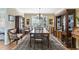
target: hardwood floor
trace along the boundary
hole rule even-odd
[[[17,45],[16,46],[16,42],[14,42],[8,45],[4,45],[4,42],[2,41],[0,41],[0,50],[13,50],[22,42],[26,39],[27,35],[26,35],[20,40],[19,41]]]
[[[32,40],[32,47],[30,49],[29,40],[30,39],[29,35],[30,34],[26,35],[22,38],[24,39],[19,40],[19,44],[18,42],[17,46],[15,42],[11,44],[5,46],[4,44],[3,46],[3,42],[0,41],[0,50],[67,50],[56,38],[52,35],[51,34],[50,41],[50,48],[47,47],[46,44],[43,44],[43,49],[40,43],[36,43],[35,45],[35,49],[34,46],[34,44]]]
[[[35,45],[35,49],[34,46],[33,40],[32,43],[32,47],[30,47],[29,38],[29,36],[27,36],[27,40],[25,40],[20,44],[17,46],[18,47],[14,49],[16,50],[67,50],[57,39],[52,36],[54,35],[51,35],[50,42],[50,48],[48,48],[46,44],[43,44],[43,49],[42,46],[40,43],[36,43]],[[45,41],[45,43],[46,43],[46,42]]]
[[[0,50],[11,50],[15,49],[16,45],[17,46],[15,42],[11,44],[7,45],[4,45],[3,41],[0,41]]]

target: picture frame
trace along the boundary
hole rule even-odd
[[[8,16],[8,21],[13,22],[15,21],[15,16],[9,15]]]
[[[77,15],[76,18],[76,27],[79,27],[79,17]]]
[[[30,19],[27,19],[27,25],[29,25],[29,23]]]
[[[53,19],[49,19],[49,24],[53,25],[51,24],[53,24]]]

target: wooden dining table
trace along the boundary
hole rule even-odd
[[[48,40],[47,44],[49,49],[49,34],[50,34],[48,30],[45,29],[47,28],[43,28],[43,32],[35,32],[35,30],[34,28],[31,32],[30,30],[30,48],[31,46],[31,35],[38,34],[42,34],[43,37],[46,37],[47,35],[47,42]]]

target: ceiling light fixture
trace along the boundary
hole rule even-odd
[[[43,18],[41,12],[41,8],[39,8],[39,20],[41,20]]]

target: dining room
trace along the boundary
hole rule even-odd
[[[7,17],[7,20],[3,20],[5,21],[5,25],[4,23],[5,27],[4,26],[5,30],[4,35],[5,33],[4,43],[0,45],[2,46],[0,49],[9,50],[63,50],[67,49],[61,42],[58,38],[54,36],[55,30],[55,20],[56,14],[60,13],[62,11],[66,9],[62,8],[6,8],[8,9],[4,8],[6,9],[5,11],[7,12],[5,16]]]
[[[50,59],[48,58],[53,59],[53,58],[56,59],[77,59],[79,54],[78,49],[79,51],[79,1],[75,0],[71,1],[73,0],[1,0],[0,3],[0,59]]]
[[[17,50],[26,50],[24,49],[29,50],[50,50],[55,49],[53,50],[58,49],[60,50],[61,48],[62,50],[67,48],[65,47],[58,41],[59,40],[54,37],[52,37],[54,32],[54,22],[55,14],[53,14],[57,11],[65,10],[61,8],[59,9],[60,8],[55,9],[51,8],[27,8],[26,10],[25,8],[23,12],[24,12],[25,24],[25,25],[27,32],[29,30],[27,38],[29,39],[25,40],[23,41],[25,42],[23,42],[19,45],[18,46],[16,49]],[[20,9],[19,9],[20,11],[24,9]],[[53,42],[53,39],[57,39],[55,40]],[[26,45],[28,46],[25,46]]]

